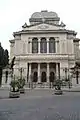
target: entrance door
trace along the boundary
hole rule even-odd
[[[46,82],[46,72],[42,72],[41,77],[41,82]]]
[[[33,82],[37,82],[38,78],[38,73],[36,72],[34,72],[33,77]]]
[[[54,72],[50,72],[49,82],[50,80],[50,82],[54,82]]]

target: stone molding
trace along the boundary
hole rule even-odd
[[[59,55],[51,54],[53,55],[49,54],[51,55],[47,54],[46,56],[46,54],[44,55],[40,54],[42,55],[39,54],[35,55],[31,54],[33,55],[30,54],[26,56],[16,56],[16,60],[19,61],[21,60],[26,61],[38,61],[36,62],[40,61],[38,62],[42,61],[46,61],[51,62],[49,61],[54,61],[58,60],[58,61],[62,60],[66,60],[73,61],[75,60],[75,58],[73,54],[71,56],[69,55],[70,56],[66,55],[61,55],[57,54]]]

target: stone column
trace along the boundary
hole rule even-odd
[[[26,63],[26,83],[28,80],[28,63]]]
[[[40,63],[38,63],[38,80],[39,84],[41,81],[40,70]]]
[[[49,38],[47,38],[47,53],[49,53]]]
[[[31,63],[29,63],[29,82],[31,82]]]
[[[29,44],[28,49],[29,53],[32,53],[32,39],[30,37],[29,39],[28,46]]]
[[[30,39],[30,53],[32,53],[32,39]]]
[[[40,53],[40,39],[39,37],[38,44],[38,53]]]
[[[59,76],[58,69],[58,63],[56,63],[56,76],[57,80]]]
[[[59,38],[57,36],[55,39],[55,43],[56,53],[59,53]]]
[[[49,63],[47,63],[47,81],[49,84]]]

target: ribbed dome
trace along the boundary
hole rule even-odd
[[[33,13],[31,17],[32,18],[57,18],[58,17],[57,13],[53,12],[48,12],[47,10],[43,10],[45,11],[37,12]]]

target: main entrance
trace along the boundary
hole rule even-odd
[[[33,82],[37,82],[38,80],[38,73],[36,72],[34,72],[33,77]]]
[[[46,72],[42,72],[41,77],[41,82],[46,82]]]
[[[54,82],[54,78],[56,78],[54,76],[54,72],[50,72],[49,80],[50,82]]]

